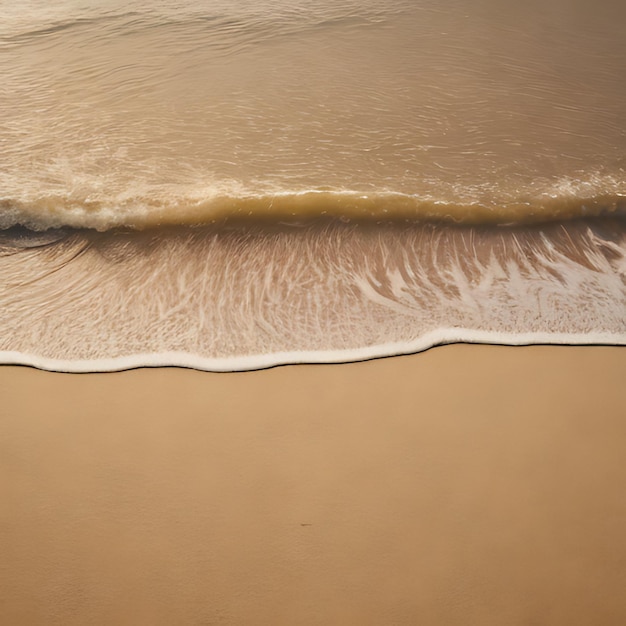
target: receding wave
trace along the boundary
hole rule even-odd
[[[505,227],[438,224],[346,224],[336,220],[294,226],[245,223],[230,226],[106,232],[64,229],[39,233],[17,228],[0,235],[0,361],[71,371],[107,370],[144,365],[181,365],[210,369],[248,369],[282,363],[353,360],[421,350],[442,342],[475,341],[502,343],[626,343],[626,221],[618,218],[596,218],[557,223]]]
[[[376,193],[317,191],[260,195],[215,195],[203,198],[162,199],[157,197],[134,197],[125,201],[79,200],[55,196],[43,197],[26,202],[8,199],[0,200],[0,228],[5,229],[15,226],[24,226],[36,231],[63,227],[84,228],[102,231],[122,227],[140,230],[163,226],[196,226],[243,220],[292,223],[323,218],[337,218],[344,221],[391,221],[436,222],[470,224],[528,224],[585,217],[618,216],[626,214],[626,196],[611,194],[583,197],[561,196],[533,199],[496,201],[454,202],[426,199],[407,194],[388,192]]]

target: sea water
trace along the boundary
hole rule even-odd
[[[545,2],[470,0],[255,0],[27,1],[19,4],[0,1],[0,360],[67,370],[100,370],[148,364],[187,365],[209,369],[243,369],[287,362],[345,360],[413,351],[448,341],[626,343],[626,49],[622,42],[626,5],[619,1],[552,0]]]

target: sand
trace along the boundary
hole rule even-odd
[[[437,348],[421,354],[346,365],[292,366],[240,374],[213,374],[177,369],[156,369],[92,375],[55,374],[17,366],[0,368],[0,622],[13,625],[330,624],[561,625],[626,623],[626,462],[626,384],[626,349],[605,347],[507,347],[459,345]]]

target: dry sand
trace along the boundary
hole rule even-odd
[[[0,368],[0,623],[13,625],[332,624],[620,625],[626,623],[626,384],[626,349],[602,347],[504,347],[460,345],[438,348],[422,354],[348,365],[287,367],[241,374],[216,374],[170,369],[91,375],[65,375],[15,367]]]

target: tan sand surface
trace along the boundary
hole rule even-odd
[[[0,368],[0,623],[10,625],[206,625],[210,624],[361,625],[621,625],[626,623],[626,349],[603,347],[504,347],[464,345],[441,347],[422,354],[347,365],[287,367],[233,375],[162,369],[91,375],[54,374],[16,366]]]

